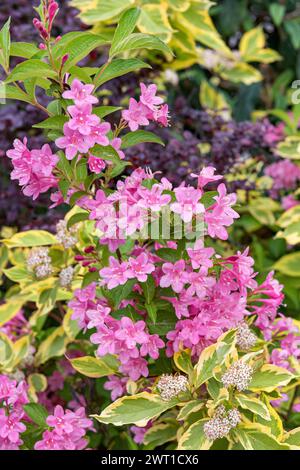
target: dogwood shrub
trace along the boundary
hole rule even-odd
[[[296,390],[299,380],[298,349],[300,335],[297,324],[281,315],[282,288],[270,272],[263,282],[258,281],[248,249],[236,253],[225,247],[229,228],[239,216],[235,208],[236,196],[229,192],[214,168],[208,166],[195,175],[196,187],[181,185],[174,187],[167,179],[142,168],[135,169],[128,177],[121,176],[128,163],[124,159],[126,149],[141,142],[162,143],[156,135],[143,128],[151,122],[168,126],[168,108],[154,85],[146,86],[142,83],[139,100],[130,97],[127,109],[99,106],[98,88],[108,80],[147,65],[135,57],[124,58],[123,54],[145,48],[171,52],[157,37],[133,32],[139,15],[138,8],[128,9],[122,17],[112,39],[87,32],[71,33],[59,38],[51,38],[51,30],[58,7],[52,0],[42,3],[34,23],[41,36],[41,46],[10,43],[8,24],[1,30],[2,64],[8,75],[3,90],[8,98],[25,100],[40,108],[35,95],[35,87],[43,88],[52,100],[44,112],[49,116],[36,126],[44,129],[48,142],[40,148],[31,148],[30,139],[16,140],[7,155],[13,163],[12,179],[18,180],[24,194],[32,199],[50,190],[49,206],[67,204],[71,210],[57,225],[56,235],[43,231],[20,232],[3,239],[1,262],[7,288],[6,301],[0,308],[0,445],[1,449],[78,450],[89,448],[154,448],[162,446],[181,449],[263,449],[284,450],[298,448],[300,431],[291,429],[291,414],[296,405]],[[108,60],[99,70],[76,65],[83,57],[98,46],[110,47]],[[9,59],[11,52],[25,59],[10,72]],[[125,445],[115,427],[102,425],[128,426]],[[120,111],[120,117],[113,126],[103,118]]]

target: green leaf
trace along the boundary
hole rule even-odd
[[[271,3],[271,4],[269,7],[269,11],[274,22],[276,26],[279,26],[282,22],[286,9],[287,8],[283,5],[278,3]]]
[[[260,370],[254,373],[253,377],[249,386],[249,389],[255,391],[262,391],[271,392],[281,386],[287,385],[294,377],[292,373],[285,369],[274,365],[268,364],[264,364]]]
[[[299,427],[292,430],[284,435],[284,443],[291,445],[300,446],[300,427]]]
[[[169,401],[162,400],[159,395],[152,394],[147,392],[143,392],[132,396],[125,396],[118,399],[102,411],[101,415],[91,415],[100,422],[120,426],[133,423],[139,426],[145,426],[149,420],[157,417],[165,411],[173,407],[178,403],[177,399],[173,399]]]
[[[14,353],[14,347],[13,343],[5,334],[0,331],[0,366],[3,366],[5,369],[5,366],[9,364],[13,359]]]
[[[1,83],[0,84],[0,100],[7,99],[11,99],[21,101],[28,103],[31,103],[31,100],[29,96],[24,92],[20,90],[16,87],[13,85],[7,85],[7,84],[3,82]]]
[[[111,161],[116,164],[120,162],[120,158],[117,152],[111,145],[107,146],[105,146],[95,145],[90,151],[90,153],[94,156],[101,158],[103,160],[107,160]]]
[[[150,320],[151,320],[152,324],[155,324],[157,319],[157,308],[155,304],[155,303],[150,302],[152,303],[145,303],[145,307]]]
[[[43,121],[37,124],[33,125],[33,127],[42,129],[61,130],[62,130],[64,125],[68,120],[67,116],[59,115],[61,116],[58,116],[50,117]]]
[[[191,358],[191,354],[190,350],[187,349],[176,352],[173,357],[175,364],[178,369],[191,377],[193,373],[193,368]]]
[[[154,297],[156,288],[154,279],[152,275],[148,275],[147,281],[146,282],[142,282],[141,285],[147,303],[150,304]]]
[[[35,77],[36,78],[40,77],[41,78],[55,78],[57,74],[50,66],[50,65],[40,60],[36,59],[29,59],[17,65],[10,74],[7,78],[5,82],[8,83],[18,81],[23,81],[29,78]]]
[[[10,52],[11,56],[20,57],[28,59],[32,58],[35,54],[39,53],[40,51],[35,45],[31,43],[21,42],[12,42],[11,45],[11,50]]]
[[[216,343],[211,345],[204,349],[201,353],[198,361],[194,369],[194,384],[195,388],[199,387],[205,382],[213,376],[213,372],[216,367],[223,364],[229,354],[233,352],[235,348],[235,331],[231,330],[220,337]]]
[[[6,22],[2,28],[0,32],[0,63],[3,64],[5,69],[8,70],[9,68],[9,63],[11,44],[10,32],[10,28],[11,18],[9,18]]]
[[[77,336],[80,331],[80,328],[77,321],[72,319],[73,312],[72,310],[68,310],[63,319],[63,323],[62,323],[64,331],[69,339],[74,340]]]
[[[109,55],[112,56],[114,52],[118,47],[120,43],[130,35],[134,30],[141,11],[140,8],[131,8],[126,11],[121,17],[116,28],[113,38]]]
[[[287,275],[291,277],[299,277],[300,275],[300,252],[296,252],[284,256],[281,258],[274,264],[273,268],[283,274]],[[298,226],[300,224],[297,224],[297,228]]]
[[[86,5],[86,7],[80,17],[85,24],[94,24],[112,19],[121,13],[126,9],[132,5],[133,1],[131,0],[112,0],[108,2],[104,1],[96,3],[92,2]],[[73,6],[82,11],[83,4],[82,0],[73,0]]]
[[[133,33],[126,38],[115,48],[114,53],[112,57],[118,54],[122,53],[126,51],[133,51],[139,49],[147,49],[159,51],[169,55],[169,54],[173,55],[171,50],[165,43],[155,36],[150,35],[141,33]]]
[[[147,142],[152,143],[156,143],[164,146],[164,142],[162,141],[160,137],[157,136],[153,133],[149,131],[137,130],[138,131],[130,132],[128,133],[123,136],[122,137],[122,143],[121,148],[124,149],[128,148],[132,146]]]
[[[203,419],[191,425],[182,435],[179,439],[178,444],[177,450],[209,450],[213,442],[207,439],[204,432],[204,426],[208,419]]]
[[[253,413],[260,416],[261,417],[265,420],[270,421],[271,419],[269,411],[267,407],[263,402],[258,399],[257,398],[245,395],[236,395],[236,399],[240,406],[244,409],[249,410]]]
[[[3,239],[2,241],[6,246],[10,248],[21,247],[30,247],[50,245],[57,244],[58,242],[55,236],[48,232],[43,230],[28,230],[30,231],[21,232],[14,234],[11,238],[7,239]]]
[[[111,298],[113,303],[114,303],[115,308],[118,308],[119,305],[122,300],[126,299],[131,292],[133,287],[136,282],[136,280],[135,279],[131,279],[124,284],[117,287],[108,291],[107,295]]]
[[[103,106],[99,107],[93,108],[93,113],[97,115],[98,117],[103,118],[110,114],[120,110],[122,109],[122,107],[112,106]]]
[[[69,359],[71,364],[74,369],[83,375],[93,378],[98,378],[114,374],[118,371],[118,361],[112,356],[108,355],[103,357],[99,358],[88,356],[81,357],[73,359]]]
[[[28,403],[23,406],[25,412],[33,422],[40,426],[44,428],[48,427],[47,426],[46,420],[48,416],[48,413],[46,409],[41,405],[37,403]]]
[[[69,229],[74,225],[82,221],[90,219],[89,218],[89,214],[86,210],[85,212],[79,212],[75,214],[70,217],[67,223],[67,228]]]
[[[94,84],[96,88],[109,81],[117,77],[122,76],[130,72],[144,68],[150,68],[152,67],[141,60],[136,58],[129,58],[127,59],[116,59],[107,65],[108,64],[104,64],[100,69],[94,79]]]

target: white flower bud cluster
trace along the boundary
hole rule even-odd
[[[229,388],[231,386],[237,388],[238,391],[242,391],[248,388],[252,378],[253,370],[251,366],[242,361],[237,361],[225,372],[221,378],[221,380],[225,388]]]
[[[59,275],[59,282],[61,287],[69,287],[72,281],[74,274],[74,269],[72,266],[68,266],[67,268],[62,269]]]
[[[224,437],[228,435],[231,429],[236,427],[240,423],[241,417],[239,411],[235,408],[231,409],[227,413],[225,408],[222,404],[216,411],[215,416],[204,424],[204,432],[208,440],[213,441]]]
[[[34,346],[30,345],[26,356],[25,357],[21,362],[20,365],[21,368],[26,368],[24,367],[32,366],[34,362],[35,358],[35,354],[36,350]]]
[[[177,396],[181,392],[187,391],[188,381],[186,377],[182,375],[163,374],[160,378],[157,384],[157,387],[163,400],[168,401]]]
[[[62,219],[57,223],[56,228],[56,237],[58,240],[66,249],[71,248],[76,245],[77,241],[78,241],[76,236],[75,235],[78,229],[77,225],[72,226],[68,231],[67,227],[67,223],[66,221]]]
[[[41,279],[49,276],[52,274],[53,270],[51,263],[51,259],[49,255],[49,249],[46,247],[39,247],[37,248],[33,248],[30,252],[27,258],[27,265],[28,269],[33,271],[37,278]]]
[[[14,372],[9,374],[9,378],[13,380],[16,380],[17,382],[18,383],[25,379],[25,375],[20,369],[16,369]]]
[[[249,351],[255,345],[257,341],[257,337],[250,329],[247,323],[246,322],[242,322],[238,325],[237,336],[236,334],[237,340],[237,345],[244,351]]]

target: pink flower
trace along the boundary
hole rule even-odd
[[[140,125],[147,125],[149,124],[149,120],[147,118],[148,111],[147,107],[140,102],[137,102],[134,98],[130,98],[129,105],[129,109],[122,112],[122,115],[123,119],[127,121],[130,129],[132,131],[136,131]]]
[[[295,198],[292,194],[290,194],[282,198],[281,203],[282,206],[284,210],[287,210],[300,204],[300,201]]]
[[[143,343],[140,350],[141,356],[145,356],[149,355],[150,357],[154,359],[158,359],[159,357],[159,349],[163,348],[164,347],[164,343],[159,337],[157,334],[152,335],[148,336],[147,342]]]
[[[217,189],[219,195],[214,197],[216,202],[213,206],[209,207],[205,214],[204,218],[207,225],[208,234],[214,238],[216,237],[222,240],[227,240],[228,236],[227,231],[224,227],[231,226],[235,218],[239,218],[239,215],[230,207],[236,203],[236,194],[231,194],[227,195],[226,185],[220,184]]]
[[[54,414],[47,417],[46,421],[48,425],[48,426],[56,428],[55,429],[57,434],[59,435],[63,435],[64,433],[68,434],[72,433],[74,429],[72,425],[72,416],[65,414],[64,410],[63,410],[62,406],[58,405],[57,405],[54,410]]]
[[[63,98],[67,99],[71,99],[74,100],[75,104],[77,105],[89,103],[90,104],[94,104],[98,102],[98,99],[92,95],[92,93],[94,89],[94,85],[89,84],[85,84],[85,85],[80,81],[78,79],[74,79],[71,85],[71,89],[67,91],[66,91],[62,94]]]
[[[42,440],[36,442],[34,446],[35,451],[36,450],[63,450],[63,438],[54,431],[51,431],[47,430],[43,433],[43,436]]]
[[[115,137],[115,139],[114,137],[110,143],[112,147],[116,150],[118,154],[120,159],[124,159],[125,158],[125,154],[124,153],[121,149],[122,142],[121,138]]]
[[[124,285],[127,281],[129,279],[128,274],[128,262],[120,262],[116,259],[110,255],[109,262],[109,267],[103,268],[100,271],[100,275],[103,279],[103,283],[107,286],[108,289],[112,289],[120,285]]]
[[[126,388],[127,378],[121,378],[117,376],[113,375],[112,376],[108,376],[108,381],[105,382],[103,386],[105,390],[110,390],[111,392],[111,397],[112,401],[114,401],[118,398],[126,394]]]
[[[169,287],[171,286],[175,293],[180,293],[183,289],[184,285],[187,281],[187,277],[185,271],[185,260],[180,260],[173,264],[171,263],[164,263],[162,266],[162,270],[164,274],[160,280],[160,286],[163,288]]]
[[[92,128],[96,126],[100,123],[100,119],[98,116],[91,114],[92,110],[92,106],[88,103],[78,105],[74,106],[73,105],[68,107],[68,110],[71,116],[71,118],[68,123],[69,128],[73,130],[77,130],[83,135],[88,135],[92,132]]]
[[[111,311],[111,309],[110,308],[105,306],[98,303],[95,309],[88,310],[86,313],[90,321],[89,322],[87,326],[87,328],[91,329],[92,328],[102,326],[109,315]]]
[[[169,118],[170,120],[169,113],[169,109],[167,104],[165,104],[162,106],[154,111],[154,120],[160,124],[165,127],[168,127],[169,125]]]
[[[0,411],[0,439],[8,439],[11,443],[16,444],[19,440],[19,435],[26,430],[26,426],[20,421],[25,413],[21,412],[11,412],[7,417],[3,408]]]
[[[145,209],[149,209],[155,212],[159,212],[163,206],[167,205],[171,200],[171,196],[167,194],[161,194],[164,190],[163,186],[158,184],[154,184],[151,189],[145,188],[147,187],[141,186],[138,190],[138,195],[142,198],[138,202],[138,206]]]
[[[68,123],[65,123],[63,128],[64,136],[56,139],[55,142],[56,146],[61,149],[65,149],[66,159],[71,160],[76,156],[78,152],[83,154],[87,153],[90,147],[90,143],[86,140],[84,136],[80,134],[77,130],[74,130],[70,128]]]
[[[85,330],[87,327],[89,322],[89,318],[87,315],[87,311],[91,309],[95,308],[95,303],[94,301],[96,293],[96,283],[92,283],[83,289],[76,289],[74,293],[74,299],[69,302],[68,305],[73,311],[72,318],[73,320],[77,320],[80,328]]]
[[[105,169],[106,165],[104,161],[100,158],[90,155],[88,159],[89,170],[92,172],[97,174],[102,172]]]
[[[142,343],[147,342],[148,338],[144,330],[146,325],[144,321],[139,321],[135,323],[128,317],[122,317],[118,325],[118,329],[115,334],[115,337],[119,340],[124,341],[127,348],[131,349],[135,348],[137,343]]]
[[[192,272],[187,274],[188,278],[188,282],[190,286],[187,290],[187,295],[191,296],[195,294],[200,299],[204,299],[207,294],[207,290],[214,286],[216,281],[213,277],[208,277],[205,268],[203,272],[201,272],[201,270],[198,272]]]
[[[159,97],[156,96],[157,88],[156,84],[151,84],[147,87],[145,84],[141,83],[140,85],[141,89],[140,101],[143,105],[147,106],[150,110],[154,111],[155,110],[157,105],[159,105],[163,103],[163,99]]]
[[[195,242],[195,243],[193,248],[187,248],[187,252],[191,261],[191,262],[193,269],[197,269],[201,267],[211,268],[213,266],[213,262],[210,258],[214,255],[215,251],[214,249],[209,247],[205,249],[203,241],[200,239]]]
[[[300,179],[300,167],[294,163],[287,159],[284,159],[267,166],[265,170],[265,174],[273,179],[273,184],[272,189],[276,192],[282,189],[284,190],[293,189],[297,186],[297,183]]]
[[[203,204],[198,202],[202,196],[202,192],[192,187],[186,187],[182,186],[175,189],[174,191],[176,198],[177,202],[171,204],[170,208],[174,212],[180,215],[182,219],[185,223],[191,222],[194,215],[205,213],[205,209]]]
[[[205,167],[201,170],[199,175],[192,173],[191,176],[198,179],[198,187],[199,189],[203,189],[208,183],[216,181],[223,178],[223,176],[219,175],[214,175],[214,174],[216,170],[214,167]]]
[[[133,441],[137,443],[137,444],[141,444],[143,443],[146,432],[152,427],[152,423],[150,420],[145,427],[132,426],[131,425],[130,430],[134,435]]]
[[[147,280],[148,274],[151,274],[155,269],[155,268],[154,264],[150,262],[147,254],[146,253],[142,253],[136,258],[129,257],[128,264],[127,275],[129,279],[135,278],[140,282],[146,282]]]
[[[92,146],[96,144],[103,146],[108,146],[110,143],[108,137],[105,135],[110,131],[111,127],[109,123],[103,122],[105,123],[101,123],[98,125],[94,125],[91,129],[88,136],[89,141],[91,145]]]
[[[127,375],[134,381],[138,380],[141,376],[146,377],[148,377],[149,373],[146,360],[142,358],[130,358],[127,363],[121,365],[120,370],[124,375]]]

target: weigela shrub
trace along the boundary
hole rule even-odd
[[[48,1],[39,8],[40,20],[33,21],[43,40],[38,51],[35,47],[10,45],[7,24],[0,34],[4,46],[3,67],[8,73],[4,90],[10,98],[30,100],[36,107],[41,107],[34,94],[31,75],[36,74],[36,84],[54,98],[44,112],[50,115],[39,126],[45,129],[49,141],[40,148],[30,148],[30,139],[16,140],[7,154],[13,165],[11,178],[17,179],[25,195],[35,198],[51,189],[51,205],[69,204],[71,211],[57,225],[56,235],[43,231],[20,232],[4,239],[1,259],[3,274],[12,282],[0,311],[0,405],[0,444],[3,449],[72,450],[121,445],[114,428],[107,436],[101,423],[122,426],[132,425],[127,434],[130,448],[141,444],[150,449],[164,445],[185,449],[214,449],[216,439],[225,438],[221,445],[228,449],[262,449],[287,450],[299,446],[299,430],[290,431],[290,416],[294,407],[299,374],[298,355],[299,331],[297,325],[278,313],[283,300],[282,287],[270,274],[259,284],[248,250],[227,253],[219,249],[228,238],[228,229],[239,216],[235,209],[236,195],[230,192],[211,166],[194,175],[196,188],[184,184],[174,187],[166,177],[158,181],[151,171],[138,168],[125,178],[120,177],[128,163],[124,159],[126,148],[141,142],[160,142],[156,135],[142,128],[150,122],[168,126],[168,108],[153,85],[142,85],[139,100],[131,99],[113,128],[104,118],[120,109],[98,106],[97,88],[108,80],[146,65],[136,58],[118,58],[125,52],[147,47],[162,51],[170,50],[157,38],[133,33],[139,12],[135,7],[122,16],[111,43],[108,62],[97,70],[75,65],[91,50],[109,42],[108,38],[87,32],[72,34],[54,40],[51,36],[53,21],[58,9],[56,2]],[[11,49],[22,55],[26,48],[25,60],[9,72],[9,60]],[[285,430],[275,407],[281,407],[288,424]],[[207,184],[215,185],[216,191],[207,191]],[[115,403],[109,404],[108,393]]]

